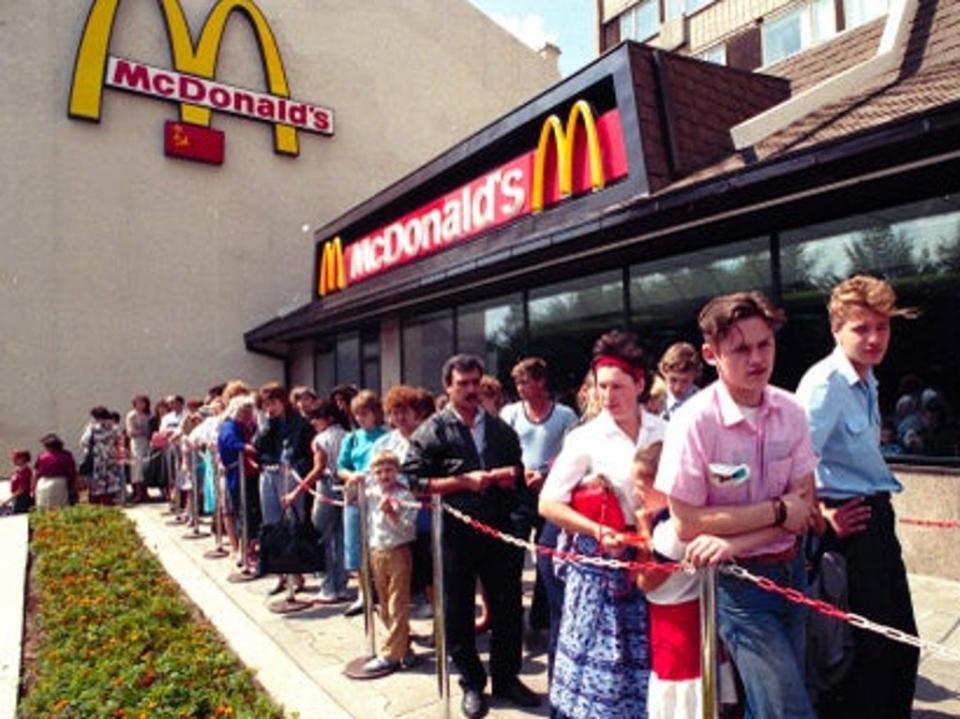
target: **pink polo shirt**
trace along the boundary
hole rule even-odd
[[[656,480],[656,487],[671,497],[695,506],[745,505],[777,498],[788,492],[790,484],[813,471],[819,461],[814,452],[804,412],[792,394],[772,386],[767,387],[753,423],[746,417],[742,408],[736,404],[723,384],[717,381],[695,395],[682,406],[669,422],[663,451]],[[785,551],[794,541],[790,535],[746,553],[754,555]]]

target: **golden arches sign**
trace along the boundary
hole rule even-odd
[[[246,16],[256,36],[269,92],[278,97],[290,98],[286,75],[276,41],[270,26],[262,12],[252,0],[216,0],[207,17],[197,43],[193,41],[188,24],[179,0],[157,0],[166,24],[174,67],[178,71],[211,80],[215,77],[220,44],[228,19],[236,10]],[[111,34],[120,0],[93,0],[76,56],[68,112],[71,117],[100,121],[103,86]],[[279,154],[296,155],[300,152],[296,127],[274,122],[274,147]],[[183,122],[209,127],[211,119],[211,108],[182,102],[180,106],[180,117]]]
[[[329,293],[345,289],[346,285],[346,277],[342,244],[339,236],[323,244],[318,277],[318,292],[321,297]]]
[[[574,103],[569,112],[565,129],[558,115],[553,114],[547,117],[543,124],[534,160],[534,166],[531,187],[531,211],[535,213],[542,211],[544,206],[544,177],[549,146],[552,139],[556,151],[558,187],[560,198],[569,197],[573,191],[573,158],[577,129],[582,122],[586,136],[589,161],[591,186],[594,191],[602,190],[606,183],[604,172],[601,150],[593,112],[587,101],[581,99]]]

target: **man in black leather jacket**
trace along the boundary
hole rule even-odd
[[[443,381],[450,400],[446,408],[426,420],[412,436],[403,469],[419,493],[442,494],[446,503],[501,531],[512,531],[511,513],[519,507],[524,480],[520,443],[516,434],[504,421],[485,412],[479,405],[479,383],[484,371],[482,360],[472,355],[456,355],[447,360],[443,369]],[[475,586],[478,576],[486,589],[491,622],[490,667],[493,695],[529,708],[538,704],[540,699],[516,678],[521,666],[522,620],[521,575],[523,564],[522,550],[487,536],[449,516],[444,521],[444,555],[446,630],[451,656],[461,675],[463,715],[472,718],[484,716],[488,708],[483,693],[487,677],[476,650],[474,627]]]

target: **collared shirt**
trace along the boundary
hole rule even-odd
[[[629,437],[617,424],[608,412],[602,411],[598,416],[567,434],[561,451],[555,461],[541,490],[540,497],[551,501],[569,502],[573,491],[582,480],[591,475],[602,474],[608,478],[616,491],[625,517],[631,522],[636,509],[633,497],[631,471],[634,455],[638,449],[663,439],[666,425],[661,418],[642,410],[640,428],[636,441]]]
[[[415,498],[407,488],[398,483],[384,491],[377,480],[368,475],[364,486],[368,509],[367,522],[369,535],[368,539],[371,550],[388,549],[413,542],[416,537],[416,518],[419,511]],[[380,509],[380,503],[384,497],[393,503],[397,516],[392,516]]]
[[[477,453],[482,464],[485,445],[485,431],[486,413],[484,409],[478,408],[475,415],[473,425],[469,425],[458,411],[451,404],[449,408],[461,423],[468,428],[472,436]]]
[[[816,473],[818,495],[834,499],[844,499],[884,492],[899,492],[903,489],[886,463],[880,450],[881,420],[878,405],[878,385],[871,369],[865,379],[859,376],[839,345],[832,353],[811,367],[804,375],[797,390],[797,396],[804,408],[810,425],[814,448],[822,458]]]
[[[698,507],[728,505],[741,506],[778,498],[787,493],[792,483],[812,472],[817,464],[803,410],[790,393],[772,386],[765,387],[754,423],[749,421],[741,407],[735,402],[722,382],[717,381],[693,396],[669,423],[655,487],[671,497]],[[794,537],[786,535],[745,554],[753,555],[784,551],[794,543]]]
[[[669,421],[671,417],[681,406],[684,403],[692,397],[700,389],[695,385],[691,384],[680,396],[675,396],[668,389],[665,397],[664,410],[660,415],[662,419]]]

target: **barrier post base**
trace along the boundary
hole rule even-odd
[[[227,581],[231,583],[244,583],[260,579],[255,572],[245,570],[231,573],[227,578]]]
[[[188,540],[192,540],[206,538],[211,536],[211,534],[207,532],[198,531],[196,532],[190,532],[182,536],[182,539]]]
[[[396,671],[399,667],[391,667],[375,672],[365,671],[363,667],[373,656],[362,656],[354,659],[347,663],[344,669],[344,675],[351,679],[360,680],[365,680],[374,679],[386,676]]]
[[[230,555],[229,551],[224,548],[216,548],[204,552],[203,557],[207,559],[221,559]]]

